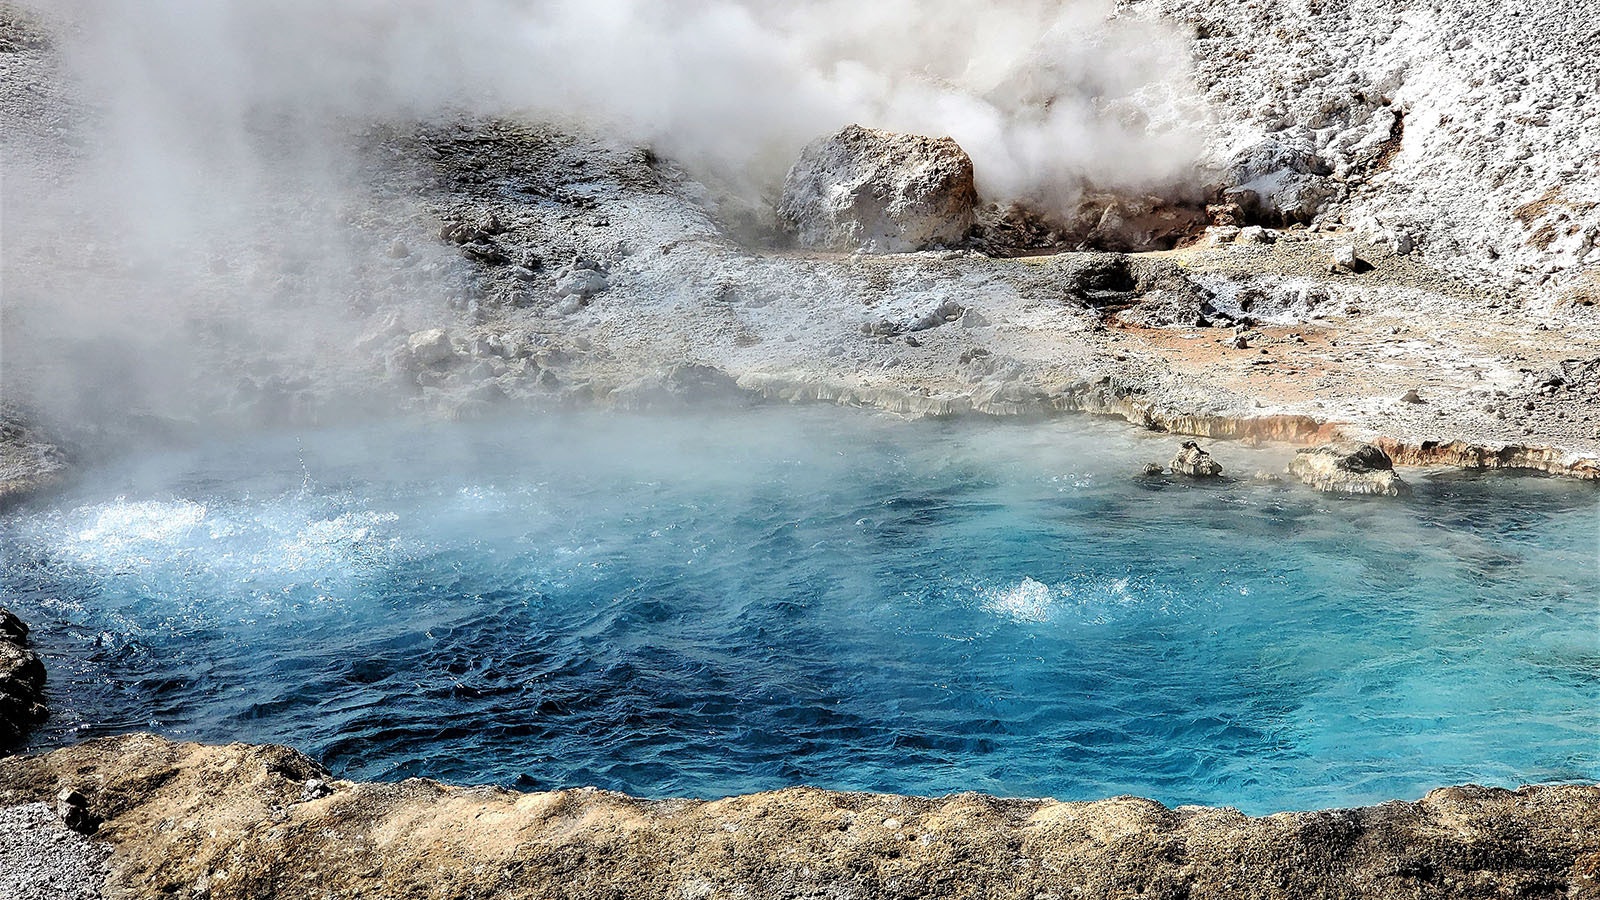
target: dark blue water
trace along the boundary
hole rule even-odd
[[[833,409],[769,410],[715,420],[572,416],[517,424],[322,432],[131,460],[97,473],[73,494],[5,517],[2,602],[33,623],[50,670],[55,717],[34,743],[46,747],[96,734],[148,729],[188,739],[289,743],[354,778],[419,776],[540,788],[591,784],[651,796],[715,796],[797,784],[927,794],[964,790],[1077,799],[1127,793],[1262,812],[1414,797],[1435,785],[1600,780],[1600,494],[1593,486],[1545,478],[1413,474],[1418,496],[1408,501],[1334,499],[1291,486],[1150,484],[1129,476],[1143,460],[1168,458],[1178,440],[1095,423],[907,423]],[[1283,456],[1219,444],[1215,452],[1233,472],[1282,466]]]

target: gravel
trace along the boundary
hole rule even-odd
[[[103,888],[108,872],[106,861],[108,849],[67,828],[46,803],[0,807],[0,900],[97,900],[103,896]]]

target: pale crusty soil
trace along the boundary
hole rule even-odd
[[[1348,810],[1247,817],[1231,809],[1177,808],[1127,796],[1089,803],[1001,799],[975,794],[920,798],[793,789],[710,801],[643,801],[594,789],[524,794],[492,788],[447,786],[416,778],[392,785],[337,781],[303,756],[282,747],[184,745],[145,734],[93,741],[41,755],[0,760],[0,805],[23,805],[75,787],[104,820],[93,843],[111,849],[109,896],[244,898],[862,898],[1351,898],[1596,897],[1600,889],[1600,786],[1543,786],[1512,791],[1469,786],[1437,789],[1419,801]]]

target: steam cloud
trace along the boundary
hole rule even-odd
[[[298,332],[346,349],[361,325],[345,313],[360,294],[383,288],[361,280],[361,248],[336,229],[309,227],[302,209],[338,196],[361,163],[348,153],[349,135],[361,123],[500,114],[580,122],[643,142],[749,197],[769,200],[803,143],[848,124],[954,137],[972,156],[984,197],[1065,207],[1085,185],[1156,190],[1182,182],[1193,169],[1196,118],[1184,42],[1164,23],[1115,15],[1114,0],[804,0],[788,4],[731,0],[58,0],[40,9],[58,28],[58,48],[89,113],[87,162],[68,179],[9,170],[5,196],[6,380],[15,396],[18,371],[30,371],[32,393],[79,398],[71,417],[122,409],[197,380],[186,351],[169,340],[207,316],[240,347]],[[64,231],[89,240],[144,287],[134,291],[105,272],[76,276],[39,251]],[[81,353],[85,339],[123,363],[104,366],[93,384],[82,371],[46,378],[43,358],[52,352]],[[293,298],[268,297],[287,254],[298,274]],[[213,277],[219,256],[241,277],[229,297],[218,297]],[[266,231],[277,249],[252,261]]]
[[[599,121],[672,154],[770,188],[805,141],[849,123],[954,137],[973,156],[986,193],[997,198],[1058,197],[1081,181],[1125,188],[1165,183],[1185,175],[1193,161],[1192,106],[1185,45],[1165,23],[1114,18],[1114,0],[878,0],[812,0],[780,5],[746,0],[360,0],[66,0],[70,17],[81,28],[70,59],[95,96],[107,99],[120,155],[190,156],[186,170],[248,145],[244,136],[265,112],[305,124],[333,117],[429,117],[456,110],[490,114],[512,111]]]

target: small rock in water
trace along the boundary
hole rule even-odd
[[[1353,244],[1345,243],[1335,246],[1332,251],[1330,271],[1336,273],[1359,273],[1371,267],[1358,258]]]
[[[556,273],[555,283],[551,292],[557,297],[575,298],[586,305],[591,298],[609,289],[611,285],[606,269],[598,263],[584,256],[578,256]]]
[[[1392,460],[1385,451],[1375,445],[1349,442],[1340,442],[1299,450],[1289,464],[1289,472],[1318,491],[1359,495],[1404,496],[1410,493],[1410,487],[1393,470]]]
[[[1215,460],[1194,441],[1185,441],[1170,466],[1173,473],[1197,478],[1211,478],[1220,476],[1223,468]]]
[[[1147,463],[1142,467],[1141,474],[1146,477],[1158,477],[1164,474],[1166,468],[1157,462]]]

